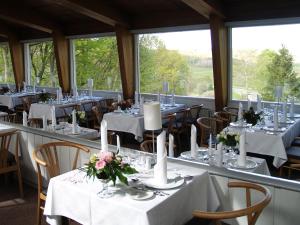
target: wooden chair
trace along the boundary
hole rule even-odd
[[[223,128],[224,128],[230,125],[230,122],[232,122],[231,119],[231,114],[227,112],[215,112],[214,114],[216,118],[222,121],[223,121]]]
[[[280,177],[283,177],[284,175],[284,170],[287,169],[288,171],[288,179],[290,179],[292,174],[292,171],[300,171],[300,147],[296,146],[292,146],[288,148],[287,149],[286,151],[288,159],[286,163],[282,166],[280,168],[279,173]]]
[[[203,107],[202,106],[199,112],[198,118],[201,117],[212,117],[213,115],[213,113],[211,109]]]
[[[1,144],[0,153],[0,174],[4,174],[12,172],[16,172],[18,177],[19,188],[19,192],[22,199],[23,197],[23,188],[21,175],[19,157],[19,137],[17,133],[17,130],[13,130],[8,132],[2,133],[0,135]],[[11,141],[13,135],[16,135],[17,139],[15,144],[16,144],[15,152],[14,153],[13,157],[11,157],[15,160],[10,165],[9,161],[9,157],[12,153],[9,153],[9,148]]]
[[[41,118],[30,118],[29,120],[28,118],[28,123],[30,127],[37,128],[43,128],[43,119]],[[47,124],[50,124],[50,122],[51,121],[47,120]]]
[[[188,114],[187,122],[189,126],[194,125],[192,124],[196,125],[197,121],[198,117],[199,119],[199,114],[201,109],[203,106],[203,104],[199,104],[201,105],[194,105],[190,107],[190,110]]]
[[[59,161],[57,147],[63,147],[67,148],[64,151],[72,150],[76,150],[73,160],[72,169],[73,170],[77,168],[77,163],[80,151],[87,153],[91,152],[87,147],[77,144],[69,142],[53,142],[45,144],[41,145],[36,149],[34,150],[33,154],[33,158],[35,161],[37,166],[38,188],[38,195],[37,218],[37,224],[39,225],[41,224],[41,220],[43,209],[42,203],[46,201],[46,191],[43,191],[43,184],[42,169],[40,168],[45,168],[48,175],[49,179],[61,174],[60,167],[60,163]]]
[[[236,218],[238,217],[247,216],[248,225],[255,225],[256,222],[259,216],[265,207],[270,203],[271,199],[271,195],[270,191],[266,188],[260,185],[252,183],[240,182],[229,182],[228,185],[229,188],[241,188],[245,189],[246,193],[246,203],[247,207],[242,209],[230,211],[216,212],[206,212],[197,210],[193,211],[193,216],[197,218],[207,219],[215,221],[215,224],[220,225],[221,225],[221,220],[228,219]],[[262,193],[264,195],[262,199],[256,203],[255,204],[251,204],[251,190],[255,190]]]
[[[99,105],[97,106],[93,106],[92,109],[92,113],[93,125],[92,123],[93,129],[99,129],[100,127],[101,122],[103,118],[103,112],[101,110],[101,106]]]
[[[7,116],[8,122],[10,122],[15,123],[16,119],[16,113],[12,110],[7,107],[9,106],[1,105],[0,106],[0,110],[1,112],[5,112],[9,115]]]
[[[176,113],[175,127],[173,128],[172,133],[175,137],[175,141],[176,141],[178,145],[180,150],[182,149],[182,140],[181,142],[182,135],[185,135],[187,139],[189,135],[189,127],[187,122],[188,116],[190,109],[189,108],[180,110]]]
[[[153,141],[151,140],[146,140],[140,144],[140,150],[144,152],[153,153]],[[177,155],[176,152],[177,154],[176,150],[176,146],[174,143],[174,153],[175,157]],[[165,144],[166,149],[167,147],[167,153],[168,151],[169,144],[167,141]],[[154,141],[155,147],[156,145],[156,141]]]
[[[239,109],[236,107],[225,107],[224,106],[223,111],[229,113],[231,116],[231,120],[232,122],[236,122],[238,118],[238,113]]]
[[[214,137],[215,136],[223,129],[223,121],[220,120],[216,118],[203,117],[197,119],[197,122],[200,129],[200,146],[207,147],[208,147],[208,142],[209,136],[211,133]]]

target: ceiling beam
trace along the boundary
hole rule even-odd
[[[128,27],[127,19],[117,10],[112,8],[100,1],[94,1],[88,0],[90,1],[84,0],[85,1],[79,0],[53,0],[55,1],[51,1],[61,6],[80,14],[96,20],[103,23],[107,24],[111,26],[121,25],[127,27]]]
[[[207,0],[182,0],[182,2],[183,2],[190,7],[207,19],[210,19],[211,14],[212,15],[216,15],[220,17],[221,18],[225,18],[225,17],[218,7],[207,2]]]
[[[12,7],[11,5],[7,4],[1,3],[0,12],[0,19],[4,20],[5,21],[27,27],[47,33],[51,33],[55,30],[56,30],[60,29],[58,25],[40,15],[36,12],[29,12],[33,10],[27,8],[19,7]]]

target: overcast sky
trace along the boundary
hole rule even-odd
[[[295,61],[300,62],[300,24],[294,24],[290,25],[262,26],[256,27],[234,28],[232,33],[233,39],[233,49],[237,50],[250,49],[255,49],[259,51],[263,50],[267,48],[271,49],[276,50],[280,49],[282,44],[286,46],[294,57]],[[167,49],[175,49],[181,51],[202,52],[207,55],[211,50],[210,38],[210,34],[209,30],[203,30],[199,31],[193,31],[177,32],[156,34],[165,42]]]

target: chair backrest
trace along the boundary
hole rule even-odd
[[[146,140],[140,144],[140,150],[144,152],[153,153],[153,141],[151,140]],[[167,141],[165,144],[166,149],[168,150],[169,144]],[[176,146],[174,143],[174,152],[176,152]],[[155,148],[156,146],[156,140],[154,140]]]
[[[176,112],[176,127],[179,128],[183,129],[187,128],[188,125],[187,124],[188,115],[190,111],[190,108],[185,108],[187,109],[182,109]]]
[[[200,108],[202,109],[200,109],[198,117],[212,117],[213,115],[213,113],[211,109],[203,107]]]
[[[238,111],[240,110],[236,107],[224,107],[223,110],[231,115],[231,121],[233,122],[237,121],[238,115]]]
[[[85,102],[81,104],[81,106],[83,110],[83,111],[88,112],[89,112],[93,109],[91,108],[96,105],[96,101],[88,101],[90,102]]]
[[[33,159],[35,160],[37,167],[38,183],[38,187],[39,191],[41,190],[42,186],[42,178],[41,167],[45,168],[49,177],[49,179],[60,174],[61,172],[60,168],[60,164],[58,154],[58,148],[62,149],[64,151],[70,150],[74,150],[77,152],[75,152],[72,164],[72,170],[76,169],[77,165],[77,163],[80,151],[82,151],[88,153],[91,151],[86,147],[75,143],[62,141],[64,142],[52,142],[48,143],[38,146],[38,148],[34,150],[33,155]]]
[[[197,118],[201,117],[199,115],[200,111],[203,106],[203,104],[199,104],[201,105],[194,105],[190,107],[189,116],[188,114],[189,120],[190,122],[195,123],[196,123],[197,119]]]
[[[229,182],[228,185],[229,188],[241,188],[245,189],[246,193],[246,205],[247,207],[242,209],[230,211],[218,212],[206,212],[195,210],[193,213],[194,216],[198,218],[208,219],[213,220],[217,222],[217,224],[221,224],[220,221],[224,219],[228,219],[240,217],[245,216],[247,216],[248,224],[249,225],[254,225],[256,222],[259,216],[263,210],[269,203],[271,200],[271,195],[270,191],[266,188],[260,185],[252,183],[242,182]],[[251,203],[251,190],[255,190],[262,193],[263,194],[263,198],[261,200],[254,204]]]
[[[220,120],[216,118],[206,117],[202,117],[197,119],[197,122],[200,129],[200,145],[205,147],[208,146],[207,142],[209,138],[209,136],[211,133],[214,137],[215,136],[223,129],[223,121]]]
[[[26,96],[27,97],[22,97],[22,98],[21,101],[22,99],[23,109],[28,113],[32,102],[30,97]]]
[[[222,112],[223,111],[219,112],[215,112],[215,117],[218,118],[218,119],[223,121],[223,126],[224,128],[228,126],[229,126],[230,122],[233,122],[231,121],[232,117],[231,119],[231,114],[227,112]]]
[[[176,118],[176,113],[172,113],[174,114],[169,114],[165,116],[162,117],[162,122],[164,126],[165,124],[164,128],[166,128],[168,133],[172,133],[174,126],[174,125]]]
[[[92,107],[92,111],[94,119],[95,126],[96,125],[100,125],[103,118],[103,114],[100,109],[101,106],[99,104],[98,106],[94,106]]]
[[[0,153],[0,169],[7,167],[8,159],[8,152],[11,141],[12,136],[15,134],[16,134],[17,130],[16,129],[12,129],[11,131],[0,133]],[[18,157],[18,153],[19,149],[18,148],[18,144],[16,144],[16,148],[14,154],[16,160]],[[15,142],[18,143],[18,140]],[[18,139],[18,136],[17,137]]]

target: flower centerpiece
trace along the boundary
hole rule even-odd
[[[244,112],[243,117],[243,118],[246,122],[247,123],[252,124],[252,126],[255,126],[258,122],[259,121],[263,120],[262,119],[261,114],[262,116],[262,112],[258,113],[255,113],[254,109],[252,108],[254,107],[250,107],[248,111]]]
[[[218,143],[222,143],[227,146],[234,147],[239,143],[239,134],[238,134],[231,132],[225,131],[221,131],[223,132],[219,132],[221,133],[217,135],[217,139]]]
[[[133,174],[138,172],[128,164],[122,161],[122,157],[112,152],[104,151],[102,151],[98,154],[96,154],[92,155],[88,163],[85,168],[88,177],[99,178],[97,179],[109,180],[113,181],[114,186],[117,178],[123,183],[127,185],[128,185],[127,177],[123,175],[126,174]]]
[[[45,102],[47,102],[50,98],[50,93],[44,92],[42,93],[40,93],[39,96],[40,101]]]
[[[81,124],[85,123],[86,119],[85,111],[76,111],[76,121],[80,124]],[[68,123],[72,123],[72,114],[73,113],[69,114],[68,119]]]

